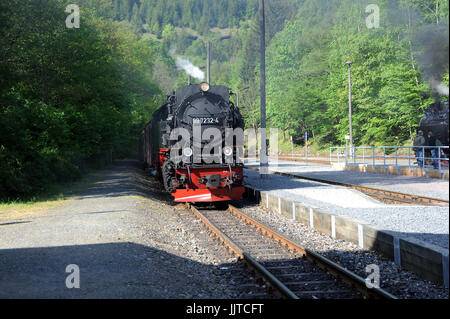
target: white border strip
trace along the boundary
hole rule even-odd
[[[363,226],[360,224],[358,224],[358,244],[360,248],[364,248],[363,231]]]
[[[443,278],[444,284],[447,289],[449,288],[449,257],[448,253],[446,254],[442,253],[442,260]]]
[[[397,266],[401,267],[401,262],[400,245],[400,238],[394,236],[393,240],[394,252],[394,261]]]
[[[335,217],[333,214],[331,217],[331,232],[332,238],[336,238],[336,230]]]

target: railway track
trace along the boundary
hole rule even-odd
[[[188,205],[190,209],[206,226],[212,236],[220,240],[225,246],[230,251],[238,258],[243,261],[266,281],[276,295],[291,299],[348,299],[363,298],[396,299],[396,297],[379,288],[367,286],[365,280],[330,260],[289,240],[249,217],[236,208],[230,205],[227,210],[222,210],[203,208],[198,208],[192,205]]]
[[[307,180],[332,185],[341,186],[357,190],[371,197],[386,203],[393,204],[410,205],[433,206],[449,206],[449,201],[433,198],[385,190],[374,188],[351,184],[315,178],[283,172],[273,171],[268,171],[272,174],[293,178]],[[244,167],[247,169],[256,171],[260,170],[258,168],[248,167]]]

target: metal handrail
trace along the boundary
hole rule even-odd
[[[358,147],[330,147],[330,163],[334,163],[336,158],[338,163],[344,162],[347,164],[351,162],[355,164],[371,164],[375,166],[377,160],[383,160],[383,166],[389,165],[413,167],[414,160],[421,167],[425,167],[426,160],[433,160],[433,167],[436,166],[439,171],[448,170],[448,165],[449,159],[442,150],[448,150],[450,146],[360,146]],[[425,155],[426,150],[432,150],[435,149],[435,158],[432,153],[430,157]],[[386,163],[391,160],[396,162],[389,164]],[[382,151],[382,155],[377,155],[380,150]],[[389,154],[387,154],[387,150],[393,151]],[[404,156],[400,153],[406,153]],[[370,152],[365,151],[370,149]],[[405,161],[404,165],[401,164]]]

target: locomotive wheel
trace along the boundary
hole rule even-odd
[[[171,161],[167,160],[168,161],[165,161],[162,167],[162,173],[163,183],[165,188],[167,192],[172,193],[173,191],[173,186],[172,179],[174,176],[174,171],[173,164]]]

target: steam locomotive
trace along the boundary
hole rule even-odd
[[[425,135],[430,131],[433,131],[434,135],[440,140],[443,145],[449,145],[449,102],[448,101],[444,102],[437,102],[428,107],[425,111],[425,115],[420,119],[419,129],[423,131]]]
[[[173,196],[175,202],[222,202],[242,198],[245,189],[243,185],[243,138],[240,138],[240,131],[243,137],[244,122],[239,111],[230,100],[230,89],[224,86],[211,86],[207,83],[183,86],[171,94],[166,103],[155,112],[151,120],[140,134],[139,145],[139,155],[145,169],[148,169],[163,182],[165,190]]]

